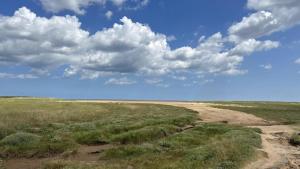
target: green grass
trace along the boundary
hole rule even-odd
[[[254,130],[246,128],[224,125],[205,124],[186,131],[181,132],[162,138],[139,144],[134,144],[120,145],[105,151],[100,158],[102,166],[94,166],[90,164],[75,164],[65,161],[58,161],[50,163],[45,166],[45,169],[65,169],[69,168],[76,169],[86,168],[93,169],[103,169],[110,168],[119,169],[126,168],[161,169],[202,169],[211,168],[238,169],[242,167],[254,157],[256,148],[260,147],[261,143],[259,134]]]
[[[51,99],[0,99],[0,157],[20,157],[47,156],[54,154],[61,153],[77,147],[81,144],[89,145],[93,145],[113,143],[118,144],[139,143],[160,138],[177,131],[177,129],[186,125],[194,123],[197,119],[197,113],[183,108],[178,108],[170,106],[143,104],[120,104],[80,103],[57,102],[57,100]]]
[[[298,133],[294,133],[290,139],[290,141],[289,141],[292,145],[299,146],[300,146],[300,134]]]
[[[221,124],[203,124],[195,126],[199,113],[183,108],[162,105],[142,104],[90,103],[58,102],[54,99],[0,99],[0,159],[48,157],[75,151],[82,145],[96,145],[109,144],[113,147],[99,154],[99,163],[93,164],[61,160],[49,162],[44,165],[42,169],[120,169],[127,168],[164,169],[200,169],[213,168],[236,169],[240,168],[255,157],[256,150],[261,144],[259,130]],[[182,128],[189,124],[196,127],[183,131]]]
[[[300,103],[275,102],[215,102],[219,105],[213,106],[215,107],[225,109],[235,110],[240,111],[258,116],[263,118],[267,120],[276,121],[285,124],[293,124],[300,125]]]

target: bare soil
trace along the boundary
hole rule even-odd
[[[96,146],[82,146],[77,150],[78,151],[73,153],[71,152],[68,154],[63,154],[58,156],[46,158],[35,158],[27,159],[29,158],[15,159],[11,159],[6,161],[4,166],[8,169],[40,169],[40,168],[44,163],[49,161],[62,159],[67,160],[79,162],[86,162],[95,163],[100,162],[99,159],[99,155],[103,150],[108,149],[112,147],[112,145],[98,145]]]

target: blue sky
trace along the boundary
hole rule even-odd
[[[46,97],[94,99],[152,99],[175,100],[257,100],[300,101],[300,95],[300,51],[300,2],[296,0],[266,0],[262,1],[254,0],[227,1],[213,0],[191,0],[183,2],[179,0],[31,0],[11,0],[0,2],[0,95],[14,95]]]

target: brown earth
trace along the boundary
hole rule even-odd
[[[81,162],[85,162],[94,163],[99,162],[99,153],[104,150],[112,147],[112,145],[99,145],[97,146],[82,146],[77,150],[78,151],[73,153],[71,152],[68,154],[63,154],[58,156],[46,158],[35,158],[27,159],[29,158],[15,159],[11,159],[5,162],[5,163],[4,167],[8,169],[40,169],[41,166],[46,162],[56,160],[60,160],[62,159],[72,161]]]

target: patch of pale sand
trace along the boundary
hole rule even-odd
[[[136,104],[126,104],[122,105],[122,106],[129,109],[134,110],[138,109],[140,106]]]
[[[210,106],[216,106],[231,107],[241,107],[244,108],[242,107],[248,108],[252,108],[257,106],[240,105],[238,104],[225,104],[211,103],[206,103]]]
[[[296,131],[292,127],[283,125],[275,125],[273,126],[253,126],[262,130],[261,139],[262,137],[262,147],[261,151],[265,152],[268,156],[265,158],[261,158],[247,166],[246,169],[267,169],[271,168],[282,169],[300,169],[300,147],[291,146],[288,142],[290,136]]]

